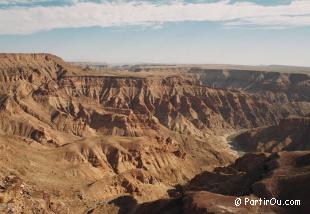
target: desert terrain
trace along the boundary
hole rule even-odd
[[[43,54],[0,54],[0,213],[88,213],[236,213],[310,213],[310,68],[277,66],[191,65],[138,65],[109,67],[66,62],[57,56]],[[300,199],[302,206],[234,206],[236,196],[241,197],[261,198]]]

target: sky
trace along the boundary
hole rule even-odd
[[[5,0],[0,0],[0,52],[32,52],[42,52],[55,54],[68,61],[81,61],[111,63],[162,63],[201,64],[232,64],[255,65],[283,65],[310,66],[310,0],[157,0],[151,1],[137,0]]]

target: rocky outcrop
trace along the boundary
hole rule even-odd
[[[164,211],[171,213],[266,213],[308,213],[309,209],[309,189],[307,181],[310,175],[309,166],[309,157],[310,153],[308,152],[283,152],[276,154],[270,156],[266,154],[254,154],[246,155],[238,160],[230,166],[216,169],[212,172],[205,172],[197,176],[184,187],[182,195],[174,199],[161,200],[136,206],[133,213],[147,213],[147,210],[155,210],[155,213],[160,213]],[[266,200],[274,198],[281,202],[276,205],[264,204],[253,206],[249,204],[245,204],[245,198],[252,200]],[[303,205],[287,206],[283,204],[287,200],[299,200]],[[241,206],[235,206],[235,200],[238,196],[242,202]],[[243,167],[248,164],[252,167]]]
[[[298,118],[300,117],[292,117],[285,119],[281,120],[278,125],[259,128],[246,131],[239,135],[234,138],[234,144],[239,148],[245,151],[250,152],[260,151],[261,152],[276,152],[284,150],[285,151],[295,151],[310,150],[310,118],[308,117]]]

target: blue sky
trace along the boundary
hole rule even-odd
[[[204,0],[181,1],[175,0],[142,1],[70,0],[61,1],[57,0],[0,0],[0,52],[47,52],[55,54],[69,61],[86,61],[116,63],[219,63],[230,64],[246,64],[250,65],[273,64],[310,66],[310,1],[304,0],[295,1],[285,0]]]

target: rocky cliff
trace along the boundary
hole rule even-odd
[[[3,54],[1,58],[1,107],[4,117],[13,112],[9,119],[22,126],[32,126],[32,122],[42,124],[41,128],[48,135],[55,130],[78,136],[82,136],[97,133],[127,136],[142,136],[147,129],[156,132],[162,127],[183,134],[189,134],[202,137],[206,134],[222,129],[248,128],[277,123],[282,118],[292,115],[304,115],[309,113],[309,103],[291,103],[281,104],[268,101],[265,97],[234,90],[210,88],[194,77],[184,76],[159,75],[147,76],[104,76],[91,76],[78,69],[66,63],[57,57],[43,54],[25,55],[15,55]],[[26,122],[21,120],[19,113],[30,119]],[[298,94],[301,98],[306,90]],[[60,143],[61,139],[54,140]],[[21,131],[21,136],[26,134]]]
[[[297,213],[308,213],[309,209],[309,191],[308,180],[310,175],[309,168],[309,151],[299,152],[282,152],[272,155],[264,153],[256,154],[249,154],[237,159],[235,163],[229,166],[217,168],[212,172],[204,172],[191,180],[187,185],[179,188],[179,195],[172,199],[160,200],[139,205],[134,205],[130,208],[132,213],[160,213],[164,212],[173,213]],[[275,205],[257,201],[256,206],[254,206],[249,203],[245,204],[245,197],[248,200],[270,200],[274,197],[277,201]],[[235,206],[235,200],[238,196],[242,202],[239,206]],[[299,200],[300,206],[291,200]],[[284,203],[292,203],[290,206]]]
[[[279,72],[269,72],[253,70],[223,69],[205,69],[193,68],[188,72],[195,74],[205,84],[211,87],[220,88],[237,89],[248,93],[261,95],[271,102],[287,103],[290,102],[309,102],[310,84],[310,78],[309,73],[293,73],[294,69],[287,73]]]
[[[277,125],[258,128],[249,130],[244,132],[237,136],[234,140],[235,145],[241,149],[248,152],[254,152],[258,151],[263,152],[278,152],[283,150],[286,151],[301,151],[310,149],[310,118],[308,117],[299,118],[297,117],[282,119]]]

